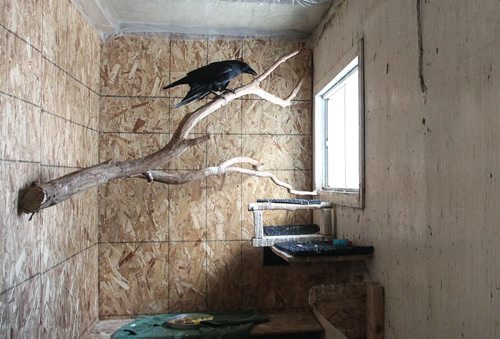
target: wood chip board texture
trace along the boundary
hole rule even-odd
[[[2,192],[0,199],[0,338],[80,337],[97,319],[97,190],[90,190],[32,217],[17,213],[18,192],[34,181],[45,181],[98,162],[99,69],[100,41],[98,34],[68,1],[7,0],[0,3],[0,188]]]
[[[264,310],[306,309],[308,289],[315,284],[351,278],[349,266],[321,263],[316,266],[262,267],[262,250],[252,248],[253,226],[252,214],[246,210],[249,203],[265,197],[293,197],[267,180],[247,177],[238,174],[206,179],[178,186],[163,187],[135,181],[117,181],[99,189],[99,239],[100,316],[106,318],[137,315],[142,313],[239,309],[251,306]],[[113,157],[130,158],[145,150],[149,152],[165,143],[183,116],[207,101],[195,102],[177,109],[172,107],[186,94],[186,85],[166,90],[160,88],[185,75],[188,71],[214,61],[242,58],[259,72],[286,53],[303,46],[301,42],[284,40],[193,37],[163,34],[119,36],[104,42],[101,63],[101,81],[100,150],[101,160]],[[305,73],[305,83],[292,107],[278,108],[253,96],[237,100],[212,115],[192,132],[194,137],[209,132],[212,140],[189,151],[164,167],[174,173],[216,165],[229,158],[239,156],[251,156],[264,162],[269,171],[295,186],[305,189],[311,188],[311,53],[307,50],[280,67],[262,86],[281,97],[287,96],[300,77]],[[272,211],[266,219],[275,224],[299,224],[312,222],[311,211]],[[245,75],[230,83],[231,89],[251,80],[251,76]]]

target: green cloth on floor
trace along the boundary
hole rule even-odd
[[[209,312],[205,313],[214,316],[213,320],[203,322],[198,329],[174,329],[163,326],[167,319],[178,314],[165,314],[153,316],[140,316],[134,321],[122,327],[112,335],[112,339],[137,338],[157,338],[176,339],[174,338],[191,339],[197,338],[208,339],[233,339],[248,338],[253,325],[267,321],[269,319],[264,315],[258,314],[254,309],[238,312]]]

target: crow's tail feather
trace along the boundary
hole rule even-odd
[[[210,93],[209,86],[207,85],[194,85],[187,94],[182,100],[182,101],[175,105],[175,109],[181,106],[189,103],[197,99],[201,99]]]
[[[186,84],[185,78],[182,78],[178,80],[173,82],[170,84],[162,88],[162,89],[166,89],[177,86],[182,84]]]

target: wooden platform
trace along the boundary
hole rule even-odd
[[[273,253],[290,263],[319,262],[325,262],[348,261],[362,261],[371,259],[373,255],[324,255],[302,256],[293,256],[279,249],[272,245],[271,249]]]

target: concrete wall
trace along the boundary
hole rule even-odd
[[[365,121],[366,197],[364,210],[339,207],[337,219],[340,233],[359,243],[373,244],[376,248],[375,257],[368,267],[372,278],[385,286],[386,337],[391,338],[495,338],[500,332],[500,318],[498,314],[500,303],[500,151],[500,95],[500,3],[496,1],[421,1],[422,55],[422,85],[419,73],[419,57],[417,0],[346,0],[318,33],[321,37],[314,49],[314,84],[321,78],[362,35],[365,40]]]
[[[99,75],[98,64],[100,45],[100,38],[67,0],[7,0],[0,3],[0,247],[0,338],[78,338],[97,318],[97,190],[92,190],[33,216],[17,213],[18,191],[35,180],[46,181],[77,169],[94,164],[97,160],[98,133]]]

